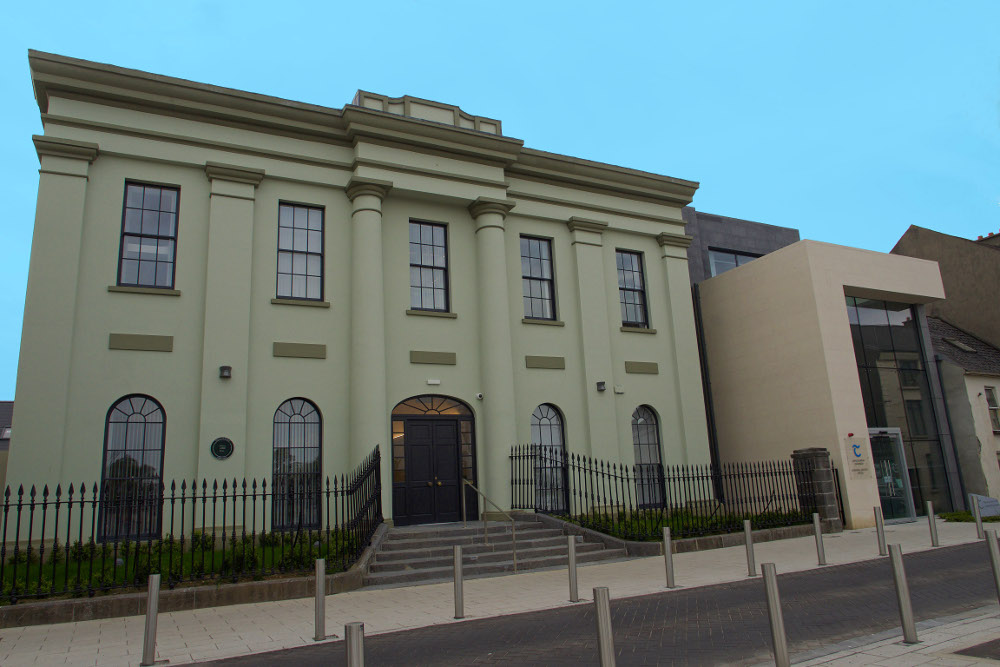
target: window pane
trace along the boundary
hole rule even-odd
[[[177,191],[170,189],[164,189],[161,191],[160,208],[161,211],[176,213],[177,195]]]
[[[157,260],[161,262],[173,262],[174,248],[174,241],[160,240],[157,245]]]
[[[159,213],[159,228],[158,235],[172,237],[175,235],[174,226],[175,214],[169,213]]]
[[[292,258],[292,272],[296,274],[305,274],[306,257],[303,253],[293,253]]]
[[[307,298],[314,299],[319,299],[321,296],[321,278],[311,276],[307,278]]]
[[[322,238],[322,233],[318,231],[308,231],[308,251],[314,253],[320,253],[323,251]]]
[[[438,310],[444,310],[446,307],[446,292],[442,289],[437,289],[433,291],[435,295],[434,302],[434,308]]]
[[[322,267],[321,256],[317,255],[309,255],[307,263],[307,274],[313,276],[320,276]]]
[[[144,189],[143,186],[130,184],[127,188],[126,206],[130,208],[141,208],[143,204],[143,193]]]
[[[438,267],[446,267],[446,250],[442,247],[435,247],[434,252],[434,265]]]
[[[292,296],[298,298],[305,298],[306,294],[305,287],[305,277],[298,275],[292,275]]]
[[[444,237],[444,228],[439,226],[433,226],[433,241],[434,245],[439,246],[444,246],[445,242]]]
[[[322,212],[318,209],[310,209],[308,219],[308,229],[318,231],[322,230]]]
[[[291,257],[291,253],[285,252],[278,252],[278,272],[287,273],[291,272],[292,261]]]
[[[155,280],[155,261],[139,261],[139,284],[146,285],[153,285]]]
[[[278,274],[277,291],[278,296],[291,296],[291,276],[287,274]]]
[[[295,207],[294,209],[293,224],[296,229],[305,229],[307,225],[307,221],[308,213],[306,209],[301,207]]]
[[[126,284],[136,284],[138,277],[138,261],[134,260],[122,260],[122,264],[120,282]]]
[[[160,190],[158,187],[146,186],[143,205],[143,209],[157,211],[159,210],[160,194]]]
[[[292,243],[293,233],[291,229],[287,228],[279,228],[279,235],[278,248],[285,250],[292,250]]]
[[[141,222],[142,214],[140,210],[134,209],[127,209],[125,215],[125,232],[134,233],[139,233],[141,230]]]
[[[421,308],[421,291],[419,287],[411,287],[411,308]]]
[[[421,300],[424,307],[429,308],[433,307],[434,300],[433,293],[433,289],[429,287],[422,288]]]
[[[428,225],[421,225],[420,240],[422,244],[431,245],[433,244],[433,234],[432,227]]]
[[[123,240],[123,257],[129,259],[139,259],[140,241],[139,237],[127,236]]]
[[[140,242],[140,259],[145,260],[156,260],[157,243],[156,239],[142,238]]]
[[[159,287],[169,287],[171,282],[171,273],[173,264],[161,262],[157,264],[156,275],[156,285]]]
[[[421,246],[421,259],[420,263],[424,265],[433,265],[433,256],[434,248],[429,246]]]
[[[307,251],[307,232],[303,229],[294,229],[294,242],[293,249],[297,251]]]
[[[409,239],[411,243],[419,243],[420,239],[420,232],[419,225],[414,223],[410,223],[409,228]]]
[[[152,235],[157,235],[158,231],[158,222],[159,214],[155,211],[144,210],[142,214],[142,228],[141,230],[143,234]]]
[[[286,226],[290,227],[292,225],[293,215],[293,210],[291,206],[283,205],[279,207],[279,226]]]

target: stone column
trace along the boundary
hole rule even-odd
[[[100,479],[100,458],[93,456],[94,466],[87,470],[63,470],[73,332],[79,282],[78,277],[89,166],[99,153],[97,144],[34,135],[33,140],[40,163],[38,191],[17,378],[17,410],[14,428],[17,445],[11,452],[10,468],[19,478],[7,477],[15,494],[19,483],[30,485],[64,481],[63,472],[77,479],[86,475],[88,483]],[[114,280],[114,268],[108,274]]]
[[[516,410],[514,396],[513,367],[509,303],[510,299],[505,246],[505,218],[514,202],[482,197],[471,204],[469,210],[475,222],[478,274],[480,360],[484,398],[481,412],[478,416],[477,456],[482,474],[482,491],[506,510],[510,505],[511,490],[509,450],[516,442]]]
[[[620,444],[613,389],[615,382],[611,348],[611,329],[617,330],[621,323],[619,311],[609,312],[609,280],[617,284],[617,276],[606,277],[604,266],[603,232],[609,224],[605,222],[574,217],[567,222],[571,232],[577,272],[583,360],[588,419],[586,430],[590,455],[611,462],[630,461],[632,445],[631,439]],[[602,392],[597,390],[597,382],[605,382],[606,389]]]
[[[797,491],[802,506],[808,506],[814,497],[820,517],[826,526],[836,530],[842,530],[842,525],[837,498],[837,491],[829,451],[824,448],[808,448],[793,451],[791,455],[795,472]]]
[[[683,462],[687,464],[710,463],[710,449],[699,355],[687,256],[687,251],[693,237],[685,235],[661,234],[656,238],[661,248],[661,258],[665,275],[668,312],[667,322],[670,334],[671,353],[676,365],[676,371],[674,376],[675,392],[678,399],[677,411],[678,423],[684,447]],[[664,461],[673,459],[664,452]]]
[[[390,418],[387,403],[385,345],[385,317],[382,242],[382,203],[392,186],[391,182],[355,178],[349,183],[345,193],[353,204],[351,224],[351,299],[350,438],[348,469],[354,469],[377,444],[381,447],[384,498],[391,498],[391,478],[385,475],[391,471],[391,449],[388,444]]]
[[[248,440],[247,422],[252,258],[255,192],[264,175],[263,170],[208,162],[205,168],[210,187],[205,293],[199,438],[197,444],[198,478],[213,482],[245,477]],[[223,461],[216,460],[209,451],[210,443],[217,437],[229,437],[235,445],[233,456]],[[220,368],[223,364],[232,367],[232,379],[220,379]]]

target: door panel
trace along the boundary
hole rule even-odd
[[[886,520],[915,518],[906,462],[902,451],[902,442],[898,432],[883,432],[879,431],[870,432],[871,450],[882,511]]]
[[[414,421],[406,423],[406,483],[405,506],[408,523],[422,523],[434,521],[433,468],[432,463],[433,449],[433,431],[431,422]]]
[[[435,505],[435,521],[456,521],[460,519],[459,476],[459,456],[458,423],[454,421],[443,421],[434,423],[434,441]]]

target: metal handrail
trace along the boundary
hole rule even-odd
[[[508,519],[511,523],[512,537],[512,547],[513,571],[517,573],[516,534],[516,526],[515,521],[512,516],[505,511],[474,485],[466,479],[461,479],[462,485],[461,494],[461,505],[463,525],[467,525],[466,501],[464,487],[466,484],[487,502],[494,506],[498,512]],[[485,508],[483,514],[484,538],[484,543],[488,545],[488,527]]]

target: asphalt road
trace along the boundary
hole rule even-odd
[[[759,577],[741,582],[611,600],[612,621],[618,665],[754,663],[770,659],[770,635],[762,582]],[[442,625],[372,636],[365,639],[366,665],[598,665],[595,622],[592,602],[576,606]],[[791,654],[899,627],[899,617],[888,558],[778,576],[786,630]],[[904,562],[917,621],[956,614],[997,601],[984,542],[906,555]],[[212,665],[346,665],[344,642],[337,642],[205,663]]]

